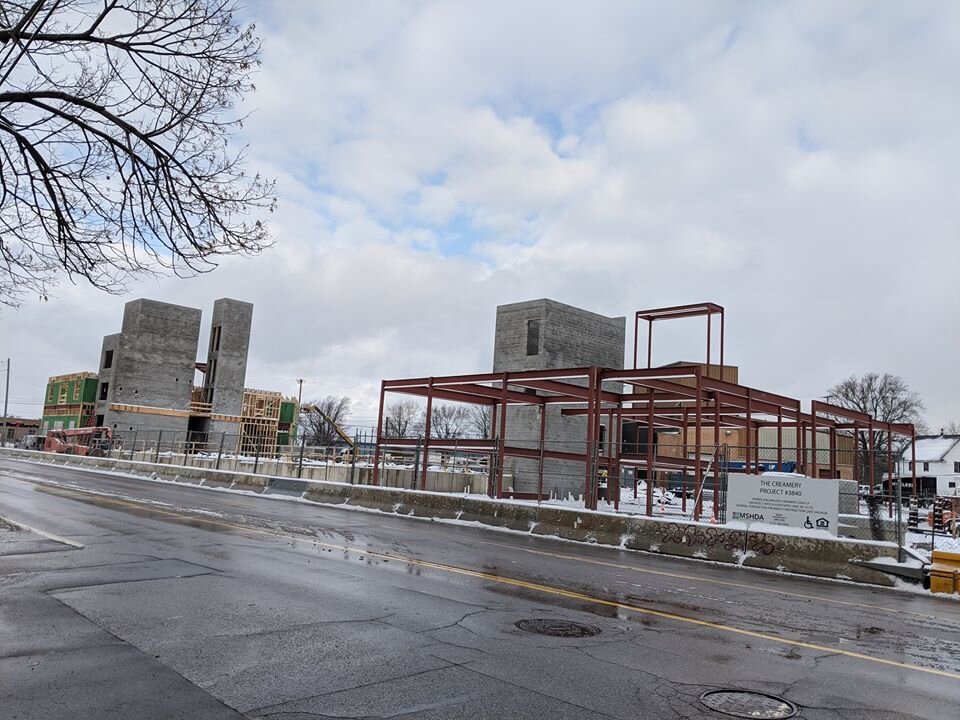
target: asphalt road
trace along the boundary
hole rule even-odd
[[[960,714],[960,602],[870,587],[831,583],[465,527],[2,460],[0,464],[0,517],[29,529],[14,529],[0,521],[0,718],[270,718],[274,719],[377,718],[723,718],[698,700],[705,691],[729,688],[786,697],[806,719],[959,718]],[[589,637],[554,637],[525,632],[515,623],[531,619],[573,621],[600,630]]]

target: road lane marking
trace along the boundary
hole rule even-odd
[[[0,516],[0,519],[4,520],[9,523],[53,541],[70,546],[77,549],[83,549],[84,545],[80,543],[61,537],[37,528],[25,524],[18,520],[13,520],[7,517]]]
[[[358,555],[394,561],[524,589],[543,594],[566,598],[709,629],[721,632],[850,658],[887,666],[953,679],[960,680],[960,673],[936,669],[814,643],[786,638],[666,611],[652,609],[565,589],[436,562],[325,542],[318,539],[254,527],[155,507],[97,494],[98,501],[180,519],[274,538],[278,538]],[[56,487],[53,493],[64,496],[88,494],[82,489]]]
[[[841,600],[772,588],[766,588],[750,584],[719,580],[681,573],[657,570],[561,553],[518,547],[492,541],[477,540],[477,544],[484,544],[559,559],[569,560],[607,567],[634,571],[641,573],[692,581],[699,583],[707,583],[780,595],[820,601],[847,606],[866,608],[902,615],[912,615],[925,618],[936,617],[928,613],[920,613],[865,603]]]

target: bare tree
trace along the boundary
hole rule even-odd
[[[493,437],[492,414],[492,407],[484,405],[471,405],[467,407],[468,417],[468,427],[478,438],[485,439],[489,439]]]
[[[951,421],[944,429],[945,434],[953,435],[960,434],[960,422],[955,421]]]
[[[913,391],[901,377],[888,374],[868,373],[860,377],[851,376],[832,387],[826,397],[835,405],[867,414],[882,422],[915,425],[921,432],[924,426],[922,417],[925,407],[919,395]],[[889,460],[886,456],[887,434],[882,432],[873,432],[873,445],[875,456],[873,482],[884,473]],[[858,459],[861,470],[859,477],[866,478],[869,465],[870,432],[866,429],[858,431],[856,443]],[[894,435],[891,439],[895,458],[909,441]]]
[[[435,404],[432,409],[431,418],[431,437],[446,439],[457,438],[462,436],[470,421],[469,411],[467,406],[460,404],[445,404]]]
[[[411,399],[395,401],[385,407],[383,418],[383,436],[390,438],[406,438],[422,432],[422,422],[421,417],[423,413],[419,403]]]
[[[0,304],[17,305],[29,293],[45,298],[61,272],[71,279],[83,278],[102,290],[119,293],[132,276],[165,272],[186,276],[211,270],[219,256],[257,253],[270,242],[259,213],[274,209],[273,183],[244,172],[244,151],[231,151],[228,142],[244,120],[234,106],[252,87],[251,74],[259,64],[260,45],[253,26],[237,23],[234,0],[0,0]]]
[[[330,395],[320,400],[305,404],[302,419],[307,444],[323,447],[332,447],[342,439],[334,426],[342,428],[348,422],[352,404],[351,398],[344,396],[334,396]]]

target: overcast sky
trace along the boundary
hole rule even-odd
[[[245,133],[253,168],[277,177],[280,202],[271,224],[277,246],[255,259],[231,259],[209,276],[136,283],[122,299],[64,282],[46,304],[32,300],[0,317],[0,357],[12,356],[11,414],[38,417],[46,376],[96,368],[102,335],[119,331],[124,301],[142,296],[204,308],[206,325],[214,298],[229,296],[256,303],[247,385],[296,394],[296,377],[305,378],[304,397],[346,393],[357,400],[356,420],[372,422],[380,379],[490,370],[497,304],[546,297],[611,315],[678,303],[713,301],[727,307],[727,360],[741,367],[742,383],[808,400],[849,374],[875,371],[899,374],[924,397],[934,429],[960,415],[960,3],[954,2],[462,2],[283,2],[250,6],[264,40],[264,60]],[[654,362],[702,358],[702,324],[692,319],[658,331]]]

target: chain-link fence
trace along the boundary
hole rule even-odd
[[[566,438],[583,431],[582,420],[543,438],[509,434],[504,442],[500,439],[412,437],[382,440],[378,481],[387,486],[479,494],[553,505],[639,515],[672,517],[724,523],[727,519],[726,495],[732,473],[792,473],[840,480],[839,510],[841,527],[854,538],[893,540],[903,535],[907,503],[913,498],[919,522],[907,529],[908,540],[917,544],[952,543],[955,525],[933,530],[923,510],[932,506],[936,489],[909,474],[898,475],[903,468],[884,452],[872,454],[823,448],[787,448],[701,444],[699,459],[692,444],[678,435],[660,434],[649,446],[641,435],[628,442],[611,442],[603,426],[595,443]],[[86,452],[120,459],[266,475],[355,483],[373,483],[375,434],[357,430],[354,442],[322,447],[308,445],[303,438],[290,445],[256,442],[237,434],[152,430],[117,431],[111,439],[91,440]],[[957,510],[948,510],[947,523]]]

